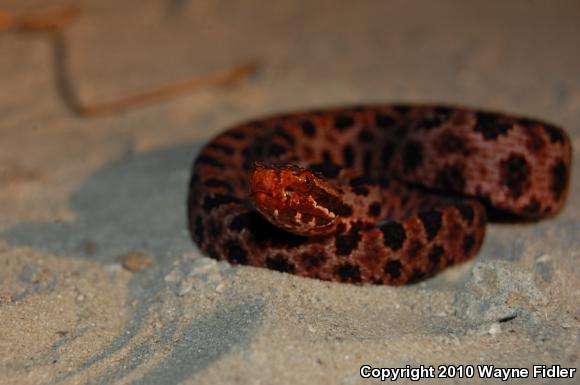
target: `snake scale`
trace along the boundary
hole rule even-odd
[[[193,239],[204,253],[215,259],[276,270],[302,276],[340,282],[399,285],[423,279],[475,255],[484,239],[487,212],[491,209],[529,219],[538,219],[556,214],[564,204],[568,190],[572,152],[570,140],[561,128],[538,120],[467,108],[419,105],[371,105],[358,107],[331,108],[280,115],[243,123],[227,130],[208,142],[194,161],[188,196],[189,228]]]

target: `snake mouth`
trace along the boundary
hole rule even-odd
[[[289,207],[283,203],[269,192],[260,190],[257,190],[250,193],[249,198],[256,209],[270,222],[276,226],[291,233],[302,236],[324,236],[334,233],[338,223],[335,219],[330,219],[325,215],[309,211],[302,211],[294,207]]]

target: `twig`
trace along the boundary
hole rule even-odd
[[[63,28],[72,21],[80,14],[80,10],[73,6],[62,6],[28,14],[18,18],[9,13],[0,11],[0,32],[12,28],[22,32],[44,32],[49,33],[53,47],[53,60],[57,87],[61,96],[66,104],[77,114],[90,117],[111,114],[134,107],[149,104],[171,98],[205,87],[227,85],[237,82],[253,74],[257,68],[257,61],[250,61],[233,68],[196,76],[185,80],[172,83],[110,101],[91,104],[84,104],[76,92],[68,70],[68,49],[64,35]]]
[[[253,61],[241,65],[234,68],[196,76],[185,80],[164,85],[159,87],[123,97],[112,101],[90,104],[83,104],[74,89],[67,70],[67,48],[65,39],[61,30],[57,30],[52,34],[54,51],[54,63],[57,85],[62,97],[75,113],[84,116],[100,116],[114,113],[134,107],[161,101],[181,95],[206,86],[218,86],[231,84],[251,75],[257,68],[257,63]]]
[[[28,13],[19,18],[16,19],[16,24],[19,30],[26,32],[59,30],[74,21],[81,13],[80,9],[74,6],[68,5],[58,6]]]
[[[80,9],[74,6],[64,5],[66,6],[58,6],[47,8],[37,11],[33,11],[22,15],[18,15],[4,10],[0,10],[0,32],[6,31],[12,29],[18,30],[20,32],[44,32],[62,28],[70,23],[80,15]]]

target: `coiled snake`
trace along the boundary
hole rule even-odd
[[[523,218],[536,219],[556,214],[564,204],[568,189],[572,151],[569,138],[561,128],[537,120],[463,108],[403,105],[376,105],[309,111],[271,117],[238,125],[217,136],[203,148],[194,163],[188,197],[188,216],[191,235],[204,253],[216,259],[332,281],[397,285],[419,280],[476,255],[485,234],[486,207],[511,213]]]

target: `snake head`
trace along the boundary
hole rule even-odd
[[[250,199],[258,211],[274,225],[294,234],[306,236],[318,236],[331,234],[335,231],[339,221],[340,211],[337,207],[343,205],[340,196],[340,191],[329,182],[309,170],[293,165],[267,165],[256,161],[250,172]]]

